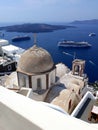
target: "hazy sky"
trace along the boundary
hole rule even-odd
[[[95,19],[98,19],[98,0],[0,0],[0,22],[39,22],[69,22],[75,20]]]

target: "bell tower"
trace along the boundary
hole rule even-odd
[[[77,75],[82,77],[84,73],[85,65],[85,60],[77,59],[75,59],[72,63],[72,73],[73,75]]]

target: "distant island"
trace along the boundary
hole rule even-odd
[[[74,27],[72,26],[58,25],[52,25],[46,24],[42,24],[38,23],[40,24],[34,24],[28,23],[26,24],[16,25],[8,26],[0,27],[0,30],[6,30],[8,32],[19,32],[30,33],[30,32],[34,33],[45,32],[52,32],[52,31],[65,29],[70,27]]]
[[[91,20],[87,20],[79,21],[77,20],[70,23],[72,24],[98,24],[98,19],[93,19]]]

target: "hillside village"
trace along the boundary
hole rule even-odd
[[[65,65],[63,63],[59,63],[55,65],[51,56],[48,51],[40,47],[35,43],[33,46],[21,54],[21,56],[17,65],[17,70],[9,75],[1,76],[0,79],[0,85],[10,90],[27,97],[33,100],[35,100],[39,102],[43,102],[58,106],[60,108],[66,112],[67,114],[85,121],[89,123],[94,123],[98,122],[98,116],[96,113],[92,114],[91,112],[93,107],[96,107],[96,112],[98,108],[98,96],[97,92],[93,91],[93,90],[88,84],[88,78],[86,73],[85,75],[85,60],[78,59],[74,59],[72,63],[72,70],[71,70]]]

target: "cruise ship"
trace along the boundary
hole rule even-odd
[[[75,48],[79,47],[77,48],[82,47],[92,47],[90,46],[92,45],[87,42],[83,42],[85,41],[80,42],[70,41],[65,40],[58,42],[58,47],[75,47]]]

